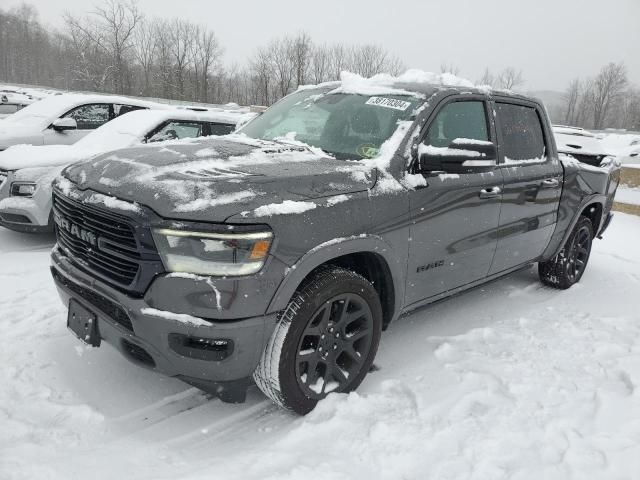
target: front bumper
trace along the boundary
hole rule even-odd
[[[52,202],[51,198],[52,192],[51,188],[47,185],[39,185],[33,197],[12,197],[9,192],[12,181],[12,173],[0,188],[0,224],[10,229],[23,232],[53,232]]]
[[[277,314],[232,320],[211,321],[209,325],[197,325],[170,318],[142,313],[143,309],[153,307],[143,298],[131,297],[88,275],[74,266],[57,247],[53,249],[51,270],[62,301],[66,304],[73,298],[97,315],[99,337],[114,347],[132,362],[170,376],[177,377],[223,398],[230,391],[233,395],[231,401],[240,400],[258,363],[263,350],[275,327]],[[226,349],[220,348],[212,355],[202,355],[202,348],[198,347],[198,339],[226,341]]]

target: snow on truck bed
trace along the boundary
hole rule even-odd
[[[0,231],[0,479],[255,479],[276,478],[299,479],[634,479],[640,470],[640,254],[635,240],[640,237],[640,218],[617,213],[603,241],[596,241],[589,268],[581,283],[565,292],[542,287],[531,268],[402,318],[384,333],[376,364],[380,369],[370,374],[356,394],[331,396],[303,419],[274,408],[255,388],[251,390],[246,405],[227,405],[175,380],[132,365],[107,345],[97,349],[86,348],[67,331],[65,310],[58,299],[47,268],[51,240]]]

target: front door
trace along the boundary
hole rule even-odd
[[[415,187],[409,194],[412,220],[410,239],[407,283],[405,304],[410,305],[487,276],[495,251],[501,200],[502,177],[499,169],[488,167],[480,173],[470,170],[466,173],[426,172],[422,174],[427,184]],[[427,146],[446,150],[457,139],[495,143],[495,133],[487,111],[487,103],[482,96],[467,95],[447,100],[432,117],[421,142]],[[470,162],[476,160],[470,155]]]
[[[44,144],[73,144],[94,130],[105,124],[113,117],[111,104],[88,104],[74,108],[60,117],[63,118],[73,118],[76,122],[78,129],[61,131],[57,131],[51,127],[47,128],[44,133]]]

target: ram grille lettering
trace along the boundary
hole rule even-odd
[[[89,244],[93,246],[97,246],[97,235],[91,231],[87,230],[76,224],[71,222],[57,213],[54,213],[54,220],[56,224],[60,229],[64,230],[73,236],[79,239],[84,242]]]

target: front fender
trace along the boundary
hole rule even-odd
[[[386,263],[389,269],[393,283],[393,288],[396,299],[392,318],[395,319],[399,313],[401,304],[404,298],[404,283],[406,264],[406,258],[394,251],[391,246],[377,235],[362,235],[342,238],[338,238],[322,243],[308,252],[289,268],[287,274],[277,290],[268,308],[267,314],[284,310],[297,289],[302,282],[314,269],[339,257],[350,254],[359,253],[374,253],[380,256]]]

